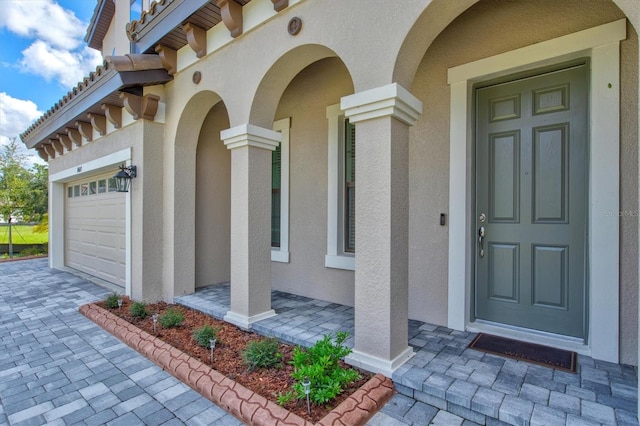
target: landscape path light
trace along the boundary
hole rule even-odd
[[[122,298],[118,298],[118,302],[117,300],[119,312],[120,316],[122,314],[121,310],[123,302]]]
[[[307,402],[308,415],[310,415],[310,403],[309,398],[311,383],[308,377],[305,377],[303,382],[302,383]]]
[[[210,360],[212,364],[213,362],[213,354],[216,342],[216,339],[210,339]]]
[[[152,315],[153,325],[153,331],[155,335],[156,333],[156,327],[158,320],[158,315],[159,314],[155,313]]]

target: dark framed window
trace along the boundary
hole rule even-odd
[[[345,158],[344,172],[344,251],[348,253],[355,253],[355,211],[356,205],[355,201],[356,181],[356,161],[355,163],[356,147],[355,140],[356,134],[355,125],[351,124],[348,119],[345,122],[344,160]]]
[[[272,186],[271,209],[271,247],[281,247],[281,145],[278,145],[276,149],[272,153]]]

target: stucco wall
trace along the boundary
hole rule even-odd
[[[231,175],[230,152],[220,139],[220,131],[229,128],[229,123],[226,109],[223,103],[219,102],[210,110],[205,119],[200,134],[196,154],[196,189],[195,232],[195,283],[196,287],[222,283],[230,281],[230,201]]]
[[[585,1],[577,0],[559,2],[542,0],[525,2],[501,1],[481,2],[470,8],[441,33],[428,50],[418,69],[410,91],[424,102],[424,114],[411,130],[410,155],[410,276],[409,317],[437,324],[447,325],[447,255],[448,245],[447,228],[439,226],[439,214],[448,209],[449,143],[449,87],[447,83],[447,69],[451,67],[619,19],[624,16],[611,2],[600,0]],[[638,137],[637,110],[637,36],[629,26],[629,38],[622,43],[621,53],[623,64],[621,74],[623,89],[621,112],[621,188],[622,210],[637,208],[637,143]],[[621,219],[621,362],[636,363],[637,309],[638,257],[637,250],[638,224],[631,218]]]
[[[350,271],[326,268],[324,264],[327,247],[327,128],[326,107],[340,102],[340,97],[353,93],[353,88],[349,74],[341,61],[335,58],[329,58],[314,63],[303,70],[294,78],[281,97],[275,120],[291,117],[290,144],[290,264],[272,262],[272,288],[319,299],[353,305],[354,293],[354,273]]]

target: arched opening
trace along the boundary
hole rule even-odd
[[[353,93],[353,84],[347,68],[339,58],[331,57],[314,61],[302,69],[291,79],[278,101],[275,120],[288,119],[290,123],[288,147],[282,146],[289,151],[281,158],[289,161],[288,187],[279,189],[288,192],[288,206],[283,204],[280,213],[288,213],[288,231],[290,258],[288,263],[272,262],[272,285],[274,289],[323,300],[353,306],[353,271],[326,264],[327,250],[327,235],[343,234],[343,225],[338,228],[337,223],[344,223],[344,208],[329,209],[329,205],[335,205],[346,196],[337,175],[338,170],[342,170],[344,159],[333,158],[334,164],[330,164],[329,156],[334,148],[342,147],[337,154],[344,151],[344,130],[345,118],[339,114],[329,117],[328,108],[339,106],[341,97]],[[353,258],[353,253],[346,253],[343,246],[341,254]]]
[[[570,1],[561,3],[541,0],[530,2],[478,2],[459,15],[435,37],[427,38],[422,51],[415,45],[416,35],[433,31],[424,24],[429,20],[421,16],[405,42],[396,65],[397,77],[405,80],[409,90],[423,102],[425,112],[411,130],[410,155],[410,205],[409,318],[464,329],[474,318],[475,261],[477,225],[475,219],[476,152],[473,83],[499,76],[506,82],[510,74],[518,78],[524,70],[530,75],[562,64],[570,56],[562,56],[530,67],[510,65],[514,57],[507,56],[512,52],[623,19],[624,15],[613,2],[595,1]],[[620,183],[619,194],[621,206],[637,206],[637,140],[638,89],[637,72],[638,56],[637,35],[627,24],[627,38],[620,42],[620,88],[625,95],[620,98],[620,151],[628,153],[620,157]],[[619,310],[620,330],[620,361],[635,364],[637,360],[637,314],[636,297],[628,297],[637,292],[637,220],[622,220],[620,224],[619,255],[618,264],[620,271],[619,290],[621,294]],[[481,67],[481,61],[500,56],[503,60],[504,72],[497,70],[461,89],[461,97],[469,101],[463,112],[452,103],[454,89],[448,70],[468,64]],[[452,299],[452,281],[467,282],[460,288],[467,298]],[[469,141],[455,158],[456,148],[451,145],[457,133]],[[466,267],[452,269],[452,254],[467,259]],[[454,128],[452,117],[457,114],[470,114],[467,122]],[[447,213],[447,226],[440,226],[436,219],[442,213]],[[468,241],[452,250],[452,238],[461,238]],[[452,200],[452,188],[463,188],[458,194],[459,204]],[[593,300],[587,296],[585,307],[593,313]],[[586,49],[582,52],[576,52],[574,58],[589,55]],[[471,171],[465,177],[458,179],[460,170]],[[434,2],[425,10],[425,14],[438,3]],[[568,17],[559,23],[556,16]],[[420,60],[408,55],[411,50]],[[456,214],[463,218],[454,223]]]
[[[200,132],[196,151],[195,212],[195,288],[227,282],[230,278],[230,215],[231,211],[230,200],[231,183],[230,178],[230,153],[220,139],[220,132],[230,126],[227,111],[223,103],[219,102],[210,109],[204,120]]]
[[[205,237],[196,236],[196,228],[197,214],[206,215],[207,206],[202,208],[203,213],[196,211],[197,197],[197,152],[201,142],[203,147],[208,144],[212,146],[216,145],[214,141],[219,141],[219,132],[214,135],[215,129],[229,123],[224,105],[218,95],[209,91],[202,91],[193,96],[184,107],[177,127],[173,149],[173,162],[166,177],[170,189],[167,193],[168,203],[172,208],[168,222],[168,232],[166,246],[169,250],[169,258],[173,260],[166,265],[169,279],[166,283],[165,293],[171,298],[177,296],[193,293],[196,287],[196,266],[202,264],[201,256],[207,256],[207,252],[196,255],[196,244],[202,245],[207,250],[212,250],[219,255],[223,252],[222,244],[227,243],[228,253],[228,240],[218,243],[203,243]],[[222,221],[207,234],[229,226],[221,215],[215,218]],[[209,161],[225,164],[224,153]],[[201,160],[201,173],[207,168],[206,153]],[[214,276],[202,269],[203,281]],[[208,206],[204,197],[199,205]],[[206,189],[207,183],[202,182],[200,186]],[[224,197],[224,190],[220,189],[220,197]],[[207,152],[207,147],[201,149]],[[228,275],[222,272],[221,276]],[[207,139],[206,143],[201,141]]]

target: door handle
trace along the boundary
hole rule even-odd
[[[486,230],[484,226],[481,226],[478,231],[479,256],[480,258],[484,257],[484,246],[483,248],[484,243],[484,239],[486,235]]]

